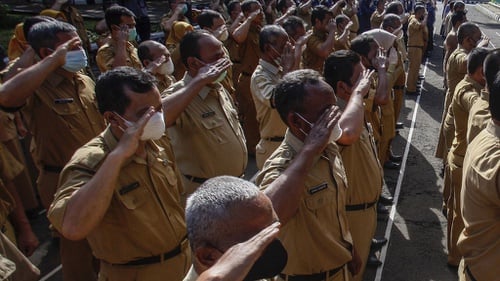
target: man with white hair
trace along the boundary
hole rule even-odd
[[[198,276],[214,265],[233,246],[248,240],[266,228],[279,226],[278,219],[269,198],[252,183],[232,176],[223,176],[210,179],[201,185],[187,200],[186,213],[186,219],[188,234],[192,252],[193,264],[184,281],[196,280]],[[281,272],[287,261],[286,251],[279,240],[273,239],[248,272],[241,272],[241,276],[237,276],[236,280],[255,280],[273,277]]]

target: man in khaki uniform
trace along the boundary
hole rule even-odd
[[[496,280],[500,274],[500,267],[497,266],[500,259],[500,246],[498,242],[500,235],[500,218],[498,214],[500,207],[500,151],[499,147],[500,137],[500,103],[499,99],[500,87],[500,74],[496,73],[494,80],[487,81],[490,94],[490,109],[492,117],[487,126],[469,145],[465,156],[463,170],[464,174],[461,198],[461,210],[465,225],[458,241],[458,247],[463,256],[458,273],[461,281],[482,280]]]
[[[335,20],[337,28],[336,35],[335,34],[334,49],[337,50],[349,50],[350,48],[350,36],[351,30],[350,32],[351,27],[353,24],[348,17],[342,14],[336,17]]]
[[[357,36],[359,28],[359,20],[357,14],[358,10],[357,5],[355,0],[348,0],[346,5],[342,10],[343,14],[347,16],[353,24],[351,25],[350,30],[349,38],[350,42],[352,40]]]
[[[246,0],[241,5],[242,12],[246,18],[232,33],[232,38],[239,44],[239,48],[241,63],[240,74],[236,88],[236,98],[238,106],[238,111],[243,130],[245,134],[247,149],[250,154],[255,154],[255,148],[260,139],[258,121],[257,123],[255,106],[253,102],[250,86],[251,77],[258,64],[258,60],[260,56],[259,49],[259,34],[264,22],[264,16],[261,5],[257,0]]]
[[[272,278],[281,272],[287,261],[286,251],[281,243],[276,237],[278,233],[280,224],[269,198],[252,183],[238,178],[227,176],[222,176],[208,180],[190,196],[186,208],[186,222],[188,229],[188,236],[193,254],[193,265],[183,281],[207,280],[198,278],[200,274],[205,274],[216,267],[221,261],[228,264],[227,270],[221,270],[216,271],[218,279],[231,280],[254,280],[261,280],[265,278]],[[247,246],[251,239],[268,246],[264,250]],[[228,255],[236,254],[239,248],[241,253],[230,259]],[[250,255],[254,255],[260,259],[250,259],[245,259]],[[270,230],[274,233],[269,238]],[[237,276],[231,275],[236,270]]]
[[[137,50],[133,44],[129,41],[134,41],[137,35],[135,27],[135,21],[133,12],[122,6],[112,6],[106,10],[105,15],[106,24],[111,33],[111,40],[99,48],[96,57],[96,62],[99,69],[102,72],[121,66],[128,66],[140,69],[142,68],[141,62],[137,55]]]
[[[102,133],[77,150],[61,174],[60,185],[48,213],[48,217],[54,227],[66,237],[73,240],[87,239],[95,256],[101,260],[99,280],[145,281],[162,280],[182,280],[189,267],[190,256],[183,210],[180,199],[181,181],[170,144],[165,134],[165,125],[160,94],[154,83],[154,77],[144,72],[128,67],[122,67],[110,71],[100,76],[96,86],[96,93],[99,109],[109,125]]]
[[[152,40],[142,41],[138,48],[138,56],[144,66],[144,70],[150,72],[157,80],[157,86],[159,91],[162,92],[175,82],[175,79],[172,75],[174,69],[174,65],[172,61],[171,55],[167,48],[162,44]]]
[[[467,73],[467,56],[471,50],[477,47],[483,47],[486,40],[481,42],[481,32],[478,26],[474,23],[466,22],[459,27],[457,35],[458,44],[459,44],[456,50],[452,52],[447,62],[447,84],[448,88],[446,94],[444,105],[438,145],[436,149],[436,157],[446,160],[454,135],[454,128],[452,123],[446,123],[445,119],[454,94],[456,85],[462,80]]]
[[[376,3],[376,9],[373,13],[370,18],[370,23],[371,29],[380,28],[381,25],[385,15],[385,5],[386,1],[384,0],[377,0]]]
[[[312,69],[322,73],[324,61],[330,53],[334,51],[335,33],[337,28],[332,12],[324,6],[320,5],[314,8],[311,15],[312,28],[313,32],[306,43],[306,47],[303,53],[303,68]]]
[[[188,70],[183,79],[174,84],[162,94],[166,100],[170,99],[175,101],[165,103],[165,112],[173,116],[171,122],[167,122],[167,126],[173,126],[168,130],[175,152],[175,156],[183,177],[185,191],[183,199],[193,192],[200,184],[210,178],[221,175],[243,176],[247,163],[247,152],[243,132],[239,123],[237,113],[229,94],[219,82],[223,79],[226,69],[230,66],[230,62],[223,50],[221,42],[212,35],[204,32],[194,31],[186,35],[181,42],[180,47],[182,60]],[[176,101],[180,97],[182,102]]]
[[[444,86],[447,87],[447,79],[446,81],[447,75],[446,71],[447,63],[448,59],[453,52],[458,47],[458,43],[457,34],[459,26],[463,23],[467,21],[466,14],[465,12],[457,12],[452,15],[451,20],[453,28],[446,36],[443,46],[444,46],[445,52],[443,60],[443,70],[444,82]]]
[[[28,38],[30,44],[42,61],[17,75],[4,84],[4,90],[0,95],[0,106],[12,108],[21,108],[24,114],[36,148],[34,159],[40,169],[37,185],[42,203],[45,208],[49,207],[57,187],[60,171],[72,156],[76,149],[98,134],[104,127],[104,121],[97,109],[94,94],[94,83],[91,78],[82,74],[78,71],[87,65],[87,60],[74,27],[66,23],[55,21],[38,23],[31,28]],[[70,278],[74,280],[95,280],[96,276],[93,266],[93,258],[89,246],[85,240],[74,242],[61,237],[60,243],[64,278]],[[64,62],[66,56],[71,59],[71,63]]]
[[[283,75],[291,71],[294,64],[293,55],[286,31],[283,28],[276,25],[270,25],[264,27],[261,31],[259,40],[261,48],[261,58],[258,65],[251,78],[251,89],[257,114],[257,120],[259,124],[260,134],[261,138],[256,147],[256,163],[258,169],[262,169],[263,165],[266,160],[282,142],[287,127],[281,119],[273,104],[273,90]]]
[[[275,105],[281,117],[288,127],[284,141],[266,162],[256,181],[271,200],[282,226],[280,238],[288,253],[288,263],[280,275],[280,280],[309,280],[305,278],[317,278],[317,280],[350,280],[350,275],[359,273],[360,259],[354,247],[345,210],[347,181],[338,146],[330,139],[341,113],[335,105],[335,97],[332,89],[314,70],[298,70],[285,75],[276,88],[275,97]],[[334,140],[338,137],[334,134]]]
[[[417,94],[417,81],[419,74],[420,66],[422,62],[423,51],[427,37],[427,14],[425,6],[418,5],[415,7],[414,14],[409,18],[408,33],[408,40],[407,44],[409,65],[408,66],[408,71],[406,83],[406,90],[407,94]]]
[[[376,204],[382,189],[383,175],[382,169],[377,157],[377,152],[370,125],[366,123],[364,116],[363,98],[368,92],[370,85],[369,76],[371,72],[364,70],[358,55],[352,51],[336,51],[329,56],[325,63],[324,78],[334,89],[338,99],[337,104],[344,113],[342,117],[348,112],[348,102],[351,106],[349,110],[353,109],[352,104],[356,105],[353,112],[356,119],[351,119],[350,126],[346,126],[347,121],[340,120],[343,135],[347,135],[351,131],[360,131],[358,138],[351,138],[347,140],[342,137],[337,141],[342,158],[349,187],[346,193],[346,208],[349,225],[353,240],[362,262],[360,273],[354,276],[352,280],[362,280],[370,250],[372,239],[376,231],[377,219]]]
[[[486,126],[488,122],[487,121],[491,119],[491,115],[489,109],[489,93],[487,87],[481,91],[480,97],[472,106],[469,113],[467,132],[467,143],[470,143]],[[483,65],[483,69],[487,83],[488,85],[488,81],[493,81],[496,74],[500,69],[500,50],[493,50],[486,58]]]
[[[467,123],[469,111],[472,106],[479,97],[481,91],[485,85],[482,64],[488,53],[487,49],[479,48],[471,51],[468,56],[468,64],[467,62],[468,73],[462,81],[458,83],[455,89],[455,93],[447,115],[446,122],[453,122],[455,130],[452,145],[448,154],[448,173],[444,180],[451,186],[450,195],[447,201],[448,229],[448,263],[457,267],[462,257],[456,246],[458,238],[464,226],[460,211],[460,195],[462,184],[462,171],[463,161],[467,147],[466,137]]]

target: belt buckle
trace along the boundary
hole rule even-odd
[[[368,207],[369,203],[366,203],[365,201],[364,205],[364,209],[365,211]]]

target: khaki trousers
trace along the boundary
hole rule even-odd
[[[256,111],[250,88],[250,82],[251,78],[249,75],[241,73],[238,83],[236,87],[236,92],[238,107],[238,111],[240,119],[245,136],[246,140],[247,150],[250,155],[255,155],[255,150],[256,146],[260,139],[260,133],[258,123],[256,117]]]
[[[449,161],[448,163],[449,167],[450,179],[450,194],[447,205],[448,234],[447,238],[448,250],[448,263],[452,265],[458,266],[462,256],[457,246],[458,239],[461,233],[464,228],[464,224],[463,219],[461,213],[461,207],[460,198],[462,182],[462,167],[459,167]]]
[[[421,63],[422,61],[422,56],[423,52],[422,48],[414,47],[408,47],[408,51],[409,67],[407,76],[406,85],[407,91],[411,92],[415,92]]]
[[[361,269],[359,273],[352,278],[353,281],[359,281],[363,280],[363,275],[366,268],[366,263],[370,252],[371,242],[376,230],[377,218],[376,205],[364,210],[351,211],[347,211],[347,216],[353,241],[357,251],[361,258],[362,262]]]

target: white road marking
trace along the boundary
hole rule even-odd
[[[54,269],[46,275],[42,277],[39,281],[45,281],[52,277],[54,275],[62,269],[62,265],[60,265]]]
[[[384,237],[389,241],[389,242],[396,212],[397,205],[404,177],[408,155],[410,150],[411,144],[412,139],[415,128],[416,119],[422,93],[417,97],[413,113],[411,126],[409,131],[408,138],[403,156],[402,162],[395,191],[394,198],[394,203],[391,209],[388,220]],[[381,250],[380,258],[382,265],[378,267],[374,281],[382,281],[382,273],[384,268],[387,251],[389,243],[388,242]],[[422,81],[422,86],[425,81],[425,76],[427,69],[428,61],[428,57],[425,62],[423,73],[424,78]]]

